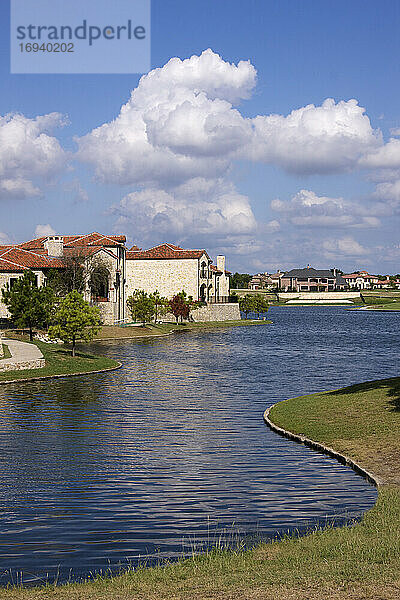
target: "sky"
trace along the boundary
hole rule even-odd
[[[142,74],[76,75],[10,74],[9,35],[10,1],[0,0],[0,243],[16,243],[47,234],[124,233],[129,243],[145,248],[167,241],[189,248],[206,248],[212,257],[226,253],[229,270],[252,273],[299,267],[340,268],[347,272],[360,269],[379,274],[400,273],[400,102],[400,3],[396,0],[369,1],[265,0],[153,0],[151,8],[151,72]]]

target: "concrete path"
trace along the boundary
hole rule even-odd
[[[0,338],[0,342],[7,345],[11,354],[11,358],[4,359],[0,360],[0,371],[5,371],[41,368],[45,366],[45,361],[42,353],[36,345],[10,339]]]

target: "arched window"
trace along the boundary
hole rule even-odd
[[[110,274],[107,268],[101,265],[95,267],[92,271],[90,275],[89,282],[89,286],[91,294],[94,299],[108,300],[109,288]]]

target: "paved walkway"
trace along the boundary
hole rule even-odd
[[[0,342],[7,345],[11,354],[11,358],[4,359],[0,360],[0,370],[18,370],[25,369],[40,368],[45,366],[45,361],[42,353],[36,345],[10,339],[0,338]]]

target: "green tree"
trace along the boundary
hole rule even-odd
[[[230,276],[230,288],[233,289],[247,289],[249,283],[252,278],[252,275],[248,274],[241,274],[237,272],[234,273],[234,274]]]
[[[246,295],[241,297],[239,300],[239,305],[240,311],[244,312],[247,319],[248,313],[257,311],[256,310],[256,305],[257,303],[255,299],[255,296],[250,294],[246,294]]]
[[[76,340],[82,340],[86,342],[90,342],[101,329],[100,313],[99,309],[91,306],[84,300],[82,295],[77,291],[73,289],[66,297],[61,299],[55,314],[54,319],[55,324],[49,327],[49,334],[51,338],[61,338],[64,342],[72,344],[72,356],[75,357]]]
[[[29,331],[30,340],[33,340],[33,328],[47,328],[49,326],[54,308],[55,302],[54,294],[52,289],[45,287],[37,288],[36,277],[31,270],[26,270],[22,278],[15,281],[13,287],[2,291],[2,298],[10,313],[12,321],[19,327],[23,328],[27,327]]]
[[[154,293],[150,294],[150,298],[151,298],[154,304],[154,322],[156,323],[158,319],[166,314],[170,309],[169,302],[167,298],[160,296],[159,292],[156,290]]]
[[[127,298],[127,306],[131,313],[132,319],[135,321],[141,321],[143,326],[145,326],[145,323],[151,321],[155,313],[155,302],[152,296],[150,296],[143,290],[134,290],[133,294]]]
[[[52,288],[57,296],[64,296],[70,292],[76,290],[81,293],[85,290],[86,285],[86,281],[88,277],[87,269],[85,266],[86,256],[81,248],[73,248],[70,253],[62,258],[63,268],[52,268],[47,271],[46,276],[46,286]]]
[[[255,294],[253,298],[254,298],[254,304],[255,312],[261,313],[265,313],[267,312],[269,308],[269,304],[267,300],[263,294]]]

